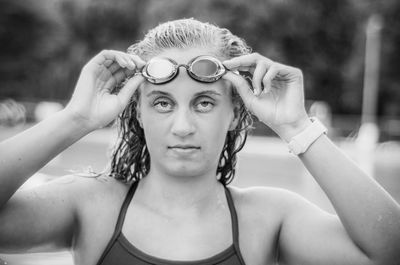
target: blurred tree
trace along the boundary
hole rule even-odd
[[[104,0],[92,1],[88,1],[83,5],[78,1],[64,0],[61,5],[60,12],[63,18],[64,23],[68,26],[69,34],[69,43],[79,42],[87,48],[91,53],[96,53],[100,50],[107,48],[124,50],[136,39],[141,27],[141,11],[145,2],[144,0],[121,0],[114,2]]]
[[[256,0],[243,2],[239,0],[208,0],[196,1],[174,0],[165,1],[153,0],[119,0],[115,1],[99,0],[59,0],[50,2],[45,0],[26,1],[16,0],[2,0],[0,4],[0,42],[2,46],[0,50],[0,98],[9,97],[17,99],[39,98],[46,99],[67,100],[71,94],[80,70],[88,59],[102,49],[115,49],[124,50],[135,41],[142,38],[142,33],[164,21],[186,17],[192,17],[228,28],[234,33],[245,39],[254,50],[275,60],[301,68],[305,74],[306,95],[308,99],[316,99],[328,102],[334,113],[360,113],[361,107],[362,80],[364,57],[364,25],[367,17],[375,11],[384,15],[383,44],[379,107],[379,113],[400,116],[400,108],[397,103],[400,97],[399,81],[400,77],[399,66],[400,33],[397,29],[400,23],[400,17],[396,16],[400,9],[400,2],[395,0],[382,1],[333,0],[326,2],[315,0]]]
[[[66,32],[63,33],[67,36],[66,41],[61,49],[64,52],[58,56],[61,60],[57,62],[64,69],[65,75],[62,92],[63,98],[67,99],[72,94],[75,82],[83,65],[95,54],[104,49],[110,49],[125,50],[137,37],[138,32],[140,28],[140,11],[144,1],[142,0],[121,0],[116,3],[104,0],[98,1],[88,1],[84,2],[65,0],[60,3],[59,10],[60,18],[66,27]]]
[[[140,0],[132,1],[128,0],[120,1],[116,4],[108,1],[88,1],[84,2],[65,0],[50,3],[45,1],[13,1],[7,0],[1,2],[1,23],[0,42],[2,46],[0,52],[1,63],[0,68],[1,91],[0,98],[7,97],[23,100],[38,100],[49,99],[63,101],[67,100],[72,93],[76,80],[83,65],[93,55],[103,49],[114,49],[125,50],[137,37],[137,33],[140,28],[140,11],[144,1]]]
[[[49,32],[53,32],[56,26],[51,17],[44,15],[45,11],[32,2],[27,1],[9,0],[5,0],[0,2],[0,22],[1,26],[0,37],[0,76],[1,98],[9,97],[14,98],[28,98],[35,97],[38,91],[32,88],[40,87],[41,79],[44,74],[47,74],[47,66],[53,56],[54,50],[52,43],[59,42],[55,39],[49,40]],[[49,94],[49,88],[45,86],[46,94]]]

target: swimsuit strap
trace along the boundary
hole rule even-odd
[[[233,200],[229,187],[225,187],[225,192],[231,216],[232,228],[233,244],[236,251],[238,255],[237,255],[240,260],[241,264],[245,264],[245,263],[242,256],[239,245],[239,231],[238,218],[237,214]]]
[[[131,186],[122,205],[115,228],[114,233],[102,255],[97,264],[101,264],[112,248],[115,243],[117,239],[121,234],[121,232],[127,210],[130,203],[132,199],[138,185],[138,180],[131,185]],[[233,246],[240,262],[240,264],[245,264],[244,260],[241,253],[239,246],[239,238],[238,219],[232,196],[229,188],[225,187],[225,192],[230,213],[231,216],[232,230]]]
[[[120,210],[116,225],[114,231],[113,235],[108,243],[108,244],[97,264],[101,264],[101,263],[108,253],[114,244],[121,232],[127,210],[130,203],[138,185],[139,181],[135,181],[131,186],[128,191]]]
[[[127,210],[135,192],[138,185],[139,181],[135,181],[131,186],[121,207],[117,222],[115,229],[114,235],[117,234],[117,235],[121,232],[123,224],[124,224],[125,217]]]

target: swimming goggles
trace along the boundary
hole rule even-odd
[[[200,82],[209,83],[214,82],[218,80],[225,74],[227,70],[221,62],[216,58],[212,56],[204,55],[193,58],[188,64],[179,64],[175,61],[169,58],[161,57],[153,58],[147,62],[142,71],[142,75],[152,84],[163,84],[172,81],[179,73],[179,69],[181,66],[185,68],[189,76],[193,79]]]

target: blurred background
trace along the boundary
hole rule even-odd
[[[103,49],[125,50],[130,45],[143,37],[148,30],[167,20],[192,17],[228,28],[235,34],[245,39],[254,50],[274,60],[301,68],[304,72],[306,105],[310,115],[318,116],[330,130],[329,134],[336,144],[369,174],[380,182],[396,200],[400,201],[400,33],[400,2],[395,0],[378,1],[336,0],[325,1],[313,0],[254,0],[250,1],[228,0],[208,0],[196,1],[174,0],[119,0],[115,1],[95,0],[1,0],[0,8],[0,140],[10,137],[63,108],[71,96],[81,68],[91,57]],[[286,146],[266,127],[256,121],[247,145],[239,157],[238,171],[234,185],[245,187],[255,185],[277,186],[298,192],[327,211],[335,212],[324,194],[296,157],[288,153]],[[115,138],[115,130],[111,127],[90,134],[58,156],[26,183],[27,188],[71,172],[89,170],[100,171],[106,166],[111,147]],[[0,255],[0,265],[4,260],[10,264],[71,264],[71,256],[67,253],[56,254]]]

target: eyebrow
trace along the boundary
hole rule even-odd
[[[163,95],[170,96],[170,93],[158,90],[154,90],[152,91],[145,96],[148,97],[149,97],[153,95],[157,95],[161,94]]]
[[[203,91],[202,91],[195,93],[195,97],[203,95],[211,95],[222,96],[221,94],[213,90],[205,90]],[[149,97],[153,95],[160,95],[171,96],[171,94],[167,92],[158,90],[154,90],[150,92],[145,96],[148,97]]]
[[[200,92],[199,92],[195,94],[196,98],[197,96],[206,95],[212,95],[221,96],[221,94],[216,91],[212,90],[205,90]]]

